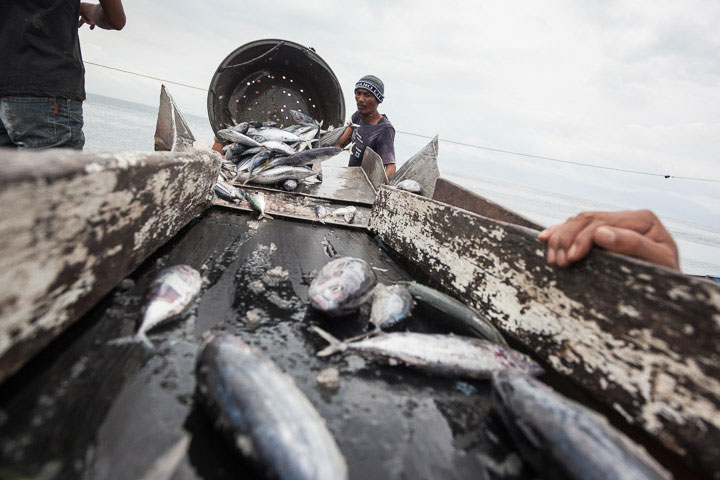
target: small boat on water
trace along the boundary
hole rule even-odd
[[[213,152],[193,149],[194,138],[173,100],[163,87],[155,139],[158,152],[87,154],[66,151],[0,152],[1,248],[0,347],[0,468],[3,478],[172,478],[228,478],[253,473],[222,441],[194,402],[194,358],[206,332],[232,332],[266,353],[300,388],[327,423],[346,459],[350,478],[477,478],[479,470],[490,478],[535,476],[522,460],[494,410],[488,382],[431,377],[411,370],[378,366],[350,353],[322,359],[314,354],[325,345],[311,329],[315,325],[342,339],[367,330],[363,313],[330,320],[307,306],[307,289],[315,273],[333,257],[360,257],[374,268],[381,284],[415,280],[442,290],[490,319],[512,346],[539,361],[547,372],[541,380],[606,416],[679,478],[707,478],[720,476],[720,290],[714,283],[600,250],[568,270],[547,265],[537,233],[541,226],[441,177],[439,169],[437,137],[404,164],[388,182],[378,156],[368,148],[360,168],[323,167],[323,181],[302,185],[293,193],[271,186],[244,186],[248,192],[263,193],[271,220],[258,221],[250,206],[212,197],[222,160]],[[135,333],[143,291],[158,271],[181,263],[199,270],[204,282],[196,301],[179,320],[152,335],[157,351],[130,344],[117,346],[109,340]],[[272,66],[289,47],[288,65],[307,57],[321,72],[324,63],[313,51],[295,48],[291,42],[262,41],[241,52],[251,58],[257,81],[283,75]],[[417,308],[403,327],[416,332],[449,333],[437,313]],[[317,218],[316,207],[332,210],[353,206],[357,212],[351,224],[342,217]],[[328,391],[315,379],[329,367],[339,371],[339,387]],[[408,178],[421,184],[422,195],[401,190],[395,186]],[[248,61],[231,55],[218,70]],[[223,97],[222,78],[211,89],[211,97]]]

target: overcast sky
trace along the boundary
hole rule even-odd
[[[335,72],[344,88],[348,116],[354,111],[353,86],[359,77],[371,72],[386,82],[386,101],[380,106],[398,130],[536,155],[621,168],[720,180],[720,27],[720,1],[569,1],[463,2],[443,1],[345,2],[311,1],[263,2],[163,0],[146,1],[126,0],[127,27],[119,33],[81,28],[81,43],[85,60],[207,88],[215,69],[228,53],[244,43],[265,38],[282,38],[313,47]],[[614,173],[440,143],[440,166],[444,171],[473,173],[478,176],[633,208],[647,207],[669,216],[720,227],[720,183],[688,181]],[[156,106],[159,83],[88,65],[86,76],[86,91]],[[177,103],[188,113],[206,116],[206,96],[203,92],[169,85]],[[407,158],[427,141],[398,134],[396,141],[399,161]]]

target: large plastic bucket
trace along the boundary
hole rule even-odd
[[[299,110],[322,122],[324,128],[341,126],[345,120],[345,107],[342,89],[333,71],[315,51],[288,40],[266,39],[248,43],[236,49],[226,57],[215,72],[210,85],[207,102],[209,119],[214,132],[243,121],[276,121],[283,127],[293,123],[289,110]]]

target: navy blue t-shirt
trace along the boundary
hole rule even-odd
[[[380,121],[375,125],[368,124],[362,121],[362,117],[358,111],[352,115],[351,122],[360,126],[353,129],[352,140],[353,146],[350,152],[350,157],[348,166],[360,166],[366,148],[369,147],[381,157],[384,165],[395,163],[395,155],[394,144],[395,130],[391,123],[384,114]]]

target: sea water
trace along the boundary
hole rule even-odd
[[[544,226],[556,224],[583,211],[603,211],[622,210],[622,206],[603,203],[496,181],[491,181],[468,172],[457,170],[463,166],[450,164],[441,154],[439,160],[444,176],[453,181]],[[154,150],[154,135],[158,108],[92,94],[88,94],[84,107],[86,151],[107,151]],[[689,274],[720,277],[720,229],[667,217],[661,217],[662,222],[678,243],[682,271]],[[212,143],[213,133],[207,118],[185,113],[184,117],[196,139]],[[403,136],[396,136],[396,151],[401,152],[411,145],[402,145]],[[415,140],[412,144],[413,151],[417,150]],[[339,159],[332,164],[342,164],[343,160]]]

